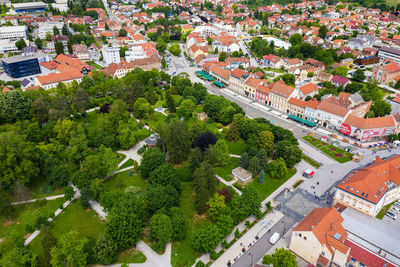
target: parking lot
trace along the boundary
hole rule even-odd
[[[390,217],[386,214],[385,215],[382,220],[396,225],[396,226],[400,227],[400,212],[399,212],[400,210],[400,204],[397,207],[399,210],[399,211],[396,211],[392,212],[393,207],[396,207],[395,205],[391,205],[393,206],[388,210],[393,213],[396,217],[396,219],[394,219]],[[399,203],[400,203],[400,202],[397,202]]]

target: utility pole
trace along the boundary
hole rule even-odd
[[[254,255],[251,253],[248,254],[252,257],[251,262],[251,263],[250,267],[254,267],[253,266]]]

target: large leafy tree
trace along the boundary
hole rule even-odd
[[[283,158],[279,158],[269,163],[268,168],[268,170],[272,178],[281,179],[287,176],[288,174],[288,170],[286,166],[285,160]]]
[[[225,201],[225,197],[224,196],[217,193],[215,193],[213,197],[208,200],[207,204],[209,207],[208,211],[207,212],[210,217],[215,221],[216,221],[222,210],[223,209],[226,207]]]
[[[147,116],[147,115],[151,113],[152,109],[147,99],[145,98],[138,98],[133,106],[133,113],[136,118],[143,118]]]
[[[153,185],[157,184],[165,186],[169,185],[173,187],[178,191],[176,192],[180,192],[181,187],[179,179],[177,175],[177,172],[175,168],[170,164],[162,164],[150,174],[149,179],[149,184]]]
[[[193,175],[194,177],[194,189],[195,193],[194,202],[197,212],[201,214],[205,212],[207,208],[207,202],[211,196],[213,196],[216,190],[217,183],[215,177],[214,171],[211,165],[207,162],[203,162],[198,169],[196,169]]]
[[[138,198],[133,194],[128,193],[123,195],[115,204],[107,216],[106,229],[107,234],[113,239],[119,249],[124,249],[134,245],[137,241],[143,229],[145,223],[146,215],[146,211],[145,204],[143,200]]]
[[[24,184],[28,183],[37,177],[38,177],[40,170],[38,165],[39,163],[39,154],[33,143],[27,142],[23,136],[13,132],[4,132],[0,134],[0,185],[4,188],[9,188],[13,186],[16,181]]]
[[[95,253],[96,262],[103,264],[110,264],[114,262],[116,256],[117,248],[116,244],[115,243],[108,235],[104,234],[103,233],[96,241],[94,249]]]
[[[32,253],[28,248],[24,247],[18,247],[7,250],[4,254],[0,259],[0,266],[13,266],[18,267],[33,266],[31,267],[37,266],[37,256],[32,254]]]
[[[223,236],[221,234],[220,230],[216,224],[214,224],[204,227],[198,228],[194,231],[192,239],[192,244],[193,248],[199,251],[204,253],[208,252],[212,252],[220,241]]]
[[[283,158],[288,168],[293,168],[295,164],[301,161],[302,151],[299,147],[295,145],[290,145],[292,146],[285,147],[283,153]]]
[[[260,133],[258,137],[258,140],[260,147],[264,149],[268,154],[271,154],[274,148],[274,136],[272,132],[268,131],[264,131]]]
[[[0,123],[12,123],[18,120],[24,120],[32,118],[31,109],[31,104],[30,100],[24,93],[19,90],[15,90],[5,93],[0,93]]]
[[[164,249],[166,244],[171,240],[172,236],[172,226],[170,218],[167,215],[160,213],[153,215],[150,220],[150,232],[151,236],[155,241],[155,248],[159,250],[160,250]]]
[[[57,245],[52,248],[50,252],[51,258],[51,265],[54,267],[75,266],[79,267],[80,266],[86,266],[87,262],[87,257],[88,255],[84,248],[88,240],[86,239],[78,240],[78,232],[72,231],[61,236],[57,243]]]
[[[186,235],[186,230],[185,221],[182,210],[180,208],[176,207],[172,207],[169,212],[170,219],[172,224],[172,239],[175,241],[179,241],[184,239]]]
[[[178,110],[177,111],[177,115],[178,113],[179,117],[183,117],[183,118],[187,119],[191,117],[193,112],[195,108],[195,105],[191,99],[186,99],[184,100],[183,100]]]
[[[177,206],[179,202],[179,195],[175,189],[171,186],[169,185],[165,186],[159,185],[153,185],[148,187],[146,194],[147,205],[150,211],[154,212],[160,209],[164,208],[168,209],[174,206]]]
[[[191,147],[189,132],[186,122],[183,122],[179,120],[172,120],[169,124],[159,127],[159,132],[162,139],[163,143],[167,150],[170,157],[170,161],[173,163],[180,163],[185,160],[186,160],[190,151]]]
[[[253,214],[258,214],[261,206],[261,203],[253,186],[247,186],[243,191],[241,196],[235,196],[232,200],[230,205],[231,207],[231,215],[235,224],[236,224]]]
[[[297,267],[297,265],[296,256],[288,250],[283,248],[279,248],[281,249],[276,249],[274,253],[271,255],[265,255],[263,258],[262,263],[265,264],[270,264],[274,266],[275,267]]]
[[[154,170],[159,166],[165,163],[165,154],[157,148],[149,148],[144,152],[141,163],[139,169],[143,177],[149,177],[150,173]]]

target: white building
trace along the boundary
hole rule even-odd
[[[316,208],[309,213],[293,230],[290,242],[289,249],[301,258],[315,266],[345,266],[351,248],[344,244],[348,234],[342,225],[343,219],[338,211],[333,207],[327,207],[325,208]]]
[[[46,23],[39,25],[38,30],[38,35],[41,39],[45,39],[46,35],[48,32],[52,34],[53,36],[53,30],[55,26],[61,33],[62,28],[64,24],[63,22],[52,22],[50,23]]]
[[[0,53],[14,52],[18,51],[18,49],[15,45],[15,43],[16,42],[5,39],[2,39],[4,40],[0,40]]]
[[[7,39],[14,40],[18,40],[22,38],[26,39],[27,37],[27,28],[24,24],[24,26],[14,26],[4,27],[0,27],[0,39]]]
[[[145,52],[142,46],[138,45],[134,46],[131,46],[127,52],[126,50],[125,56],[125,60],[128,62],[130,62],[137,59],[142,59],[147,57]]]
[[[102,50],[104,62],[105,62],[107,66],[112,63],[114,63],[118,64],[121,62],[120,55],[119,50],[120,52],[120,46],[116,44],[114,44],[110,47],[111,46],[103,46]]]
[[[371,216],[376,216],[382,208],[384,206],[395,201],[400,199],[400,157],[399,155],[384,160],[378,157],[373,164],[359,169],[355,169],[343,178],[340,183],[336,186],[336,190],[334,198],[334,204],[339,203],[357,210]]]

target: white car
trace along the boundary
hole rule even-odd
[[[397,216],[393,213],[389,211],[387,213],[386,211],[386,216],[387,216],[392,219],[395,220],[397,219]]]
[[[276,232],[270,237],[269,242],[270,244],[275,245],[278,241],[280,238],[280,234]]]

